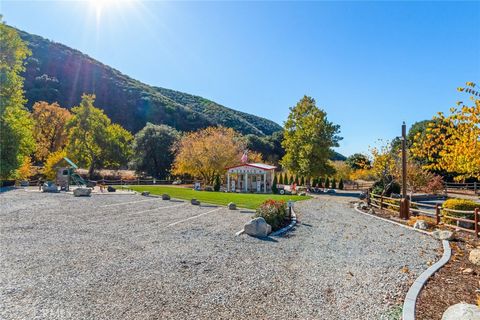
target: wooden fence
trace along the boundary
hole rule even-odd
[[[471,211],[456,210],[442,207],[439,203],[435,205],[409,201],[409,213],[415,216],[423,216],[435,219],[435,225],[442,225],[446,227],[457,229],[474,234],[478,239],[480,230],[479,222],[480,206]],[[367,198],[367,202],[368,204],[381,210],[381,211],[385,210],[394,213],[400,214],[400,203],[401,199],[388,197],[371,193],[368,193]],[[457,217],[450,214],[473,215],[474,219],[469,219],[462,217]],[[472,229],[459,226],[459,222],[473,225]],[[456,223],[456,225],[444,222],[447,219]],[[420,209],[422,208],[428,208],[426,209]]]
[[[469,183],[454,183],[446,182],[445,185],[445,191],[448,193],[468,194],[472,194],[475,195],[480,194],[480,183],[475,182]]]

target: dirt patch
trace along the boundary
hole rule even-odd
[[[416,310],[416,319],[421,320],[432,320],[441,319],[443,312],[450,306],[457,303],[464,302],[472,304],[476,304],[480,296],[479,291],[480,271],[480,267],[473,265],[468,259],[468,254],[474,245],[463,241],[450,242],[452,249],[452,257],[450,261],[429,279],[426,285],[421,292],[417,301]],[[472,273],[464,273],[465,269],[472,269]]]

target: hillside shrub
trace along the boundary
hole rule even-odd
[[[278,183],[282,185],[284,184],[283,176],[280,172],[279,177],[279,179]]]
[[[325,179],[325,188],[328,188],[326,189],[330,188],[330,181],[328,177]]]
[[[465,213],[453,212],[442,210],[442,215],[446,215],[458,218],[463,218],[467,219],[474,220],[474,212],[475,208],[480,208],[480,203],[471,200],[461,199],[448,199],[443,203],[442,208],[445,208],[455,210],[468,211],[472,211],[472,213]],[[442,216],[442,221],[447,224],[456,225],[456,221]]]
[[[263,217],[267,223],[271,225],[273,230],[277,230],[282,226],[284,221],[287,217],[287,209],[286,202],[282,200],[278,201],[272,200],[270,199],[261,204],[259,208],[256,211],[254,218],[259,217]]]
[[[343,190],[344,188],[344,182],[342,177],[339,182],[339,184],[338,189]]]
[[[401,187],[399,183],[395,182],[394,182],[389,185],[385,191],[384,196],[389,196],[393,193],[399,194],[401,191]],[[384,184],[382,180],[379,180],[374,183],[372,187],[372,193],[380,195],[382,195],[382,194],[384,190]]]

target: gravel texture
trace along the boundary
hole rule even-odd
[[[348,203],[352,198],[325,196],[296,204],[300,224],[283,238],[256,239],[245,235],[235,237],[236,233],[251,216],[251,212],[203,205],[199,207],[180,201],[165,201],[133,195],[95,195],[89,198],[75,198],[69,194],[47,194],[14,190],[0,194],[0,319],[267,319],[377,319],[402,299],[409,285],[427,266],[427,262],[435,260],[440,243],[428,236],[356,213]]]

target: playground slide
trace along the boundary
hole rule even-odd
[[[79,175],[75,173],[74,173],[70,175],[72,182],[73,182],[79,187],[86,187],[87,185],[86,181]]]

